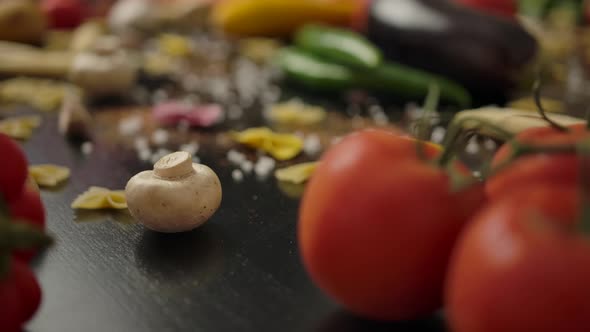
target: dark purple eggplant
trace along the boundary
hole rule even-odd
[[[522,68],[530,63],[537,51],[537,42],[516,20],[487,14],[443,0],[373,0],[368,7],[367,34],[370,39],[381,48],[387,58],[451,78],[468,88],[478,103],[503,102],[507,91],[514,86],[514,79]]]

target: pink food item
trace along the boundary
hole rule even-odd
[[[187,122],[190,126],[199,127],[209,127],[214,125],[219,122],[224,112],[219,104],[212,104],[196,105],[179,101],[168,101],[159,104],[154,107],[152,113],[155,120],[164,125],[175,125],[182,121]]]

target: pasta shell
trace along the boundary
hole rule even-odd
[[[49,164],[43,164],[39,165],[29,166],[29,173],[34,180],[39,186],[46,187],[51,187],[55,186],[64,181],[68,179],[70,175],[70,169],[60,166]]]

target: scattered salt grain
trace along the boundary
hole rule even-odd
[[[246,159],[245,155],[241,153],[238,151],[232,149],[228,151],[227,155],[227,159],[232,163],[236,165],[239,165],[245,161]]]
[[[138,133],[142,129],[144,120],[142,116],[137,115],[122,119],[119,124],[119,133],[124,136],[132,136]]]
[[[244,176],[243,175],[242,171],[238,169],[236,169],[232,171],[232,177],[235,182],[240,182],[242,181]]]
[[[480,175],[482,175],[480,171],[473,171],[472,173],[474,177],[478,178],[482,176]]]
[[[88,155],[92,153],[93,149],[93,143],[89,142],[84,142],[81,146],[81,151],[83,154]]]
[[[152,154],[150,150],[148,149],[140,149],[142,150],[138,150],[138,158],[142,161],[146,161],[150,159]]]
[[[158,145],[162,145],[167,143],[169,138],[169,135],[167,131],[162,129],[157,129],[157,130],[153,132],[152,137],[151,137],[154,144]]]
[[[318,135],[314,134],[309,134],[304,140],[304,144],[303,149],[304,153],[308,155],[309,156],[314,156],[318,154],[321,150],[322,148],[320,139]]]
[[[446,129],[443,127],[435,127],[432,132],[431,137],[431,141],[433,141],[435,143],[440,143],[443,141],[446,134]]]
[[[258,160],[254,167],[254,170],[257,176],[261,178],[266,178],[272,171],[275,167],[276,163],[273,159],[266,156],[261,156]]]
[[[147,138],[143,136],[139,136],[141,137],[137,137],[134,141],[134,145],[135,149],[139,151],[141,150],[145,150],[149,148],[149,143]]]
[[[486,139],[484,143],[484,147],[488,150],[494,150],[498,147],[497,146],[496,142],[490,139]]]
[[[475,136],[473,136],[469,141],[465,149],[465,151],[469,154],[477,154],[479,151],[480,147]]]
[[[384,126],[388,124],[389,122],[389,120],[387,116],[384,112],[379,112],[381,113],[376,113],[372,115],[371,114],[372,119],[377,125]]]
[[[251,161],[247,160],[244,160],[240,165],[241,170],[245,173],[248,174],[250,174],[252,171],[254,167],[254,165]]]
[[[192,142],[187,144],[182,144],[179,148],[180,151],[184,151],[189,153],[192,155],[196,154],[198,152],[199,148],[199,143],[195,141]]]

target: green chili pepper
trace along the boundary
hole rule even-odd
[[[469,94],[463,87],[443,77],[432,75],[426,72],[392,63],[385,63],[372,70],[352,69],[342,65],[332,63],[293,47],[287,47],[280,51],[278,58],[278,64],[287,76],[291,79],[310,88],[320,90],[345,90],[351,88],[363,88],[369,90],[398,95],[405,98],[422,99],[428,92],[430,86],[433,82],[439,86],[442,99],[456,104],[462,107],[468,107],[471,101]]]
[[[278,55],[277,62],[280,67],[288,77],[310,88],[321,90],[341,90],[349,88],[354,85],[354,75],[353,71],[346,67],[328,62],[308,54],[294,47],[286,47],[281,50]]]
[[[335,63],[349,66],[355,68],[375,68],[382,62],[382,52],[363,36],[349,30],[330,27],[322,25],[312,24],[308,24],[297,31],[295,38],[295,45],[299,48],[308,52]]]
[[[422,98],[427,95],[431,84],[433,83],[439,86],[441,98],[445,100],[456,104],[461,107],[468,107],[471,103],[471,97],[467,90],[460,85],[446,78],[413,68],[394,63],[385,63],[374,70],[359,72],[356,77],[363,87],[371,90],[383,92],[393,92],[398,94],[407,98]]]

